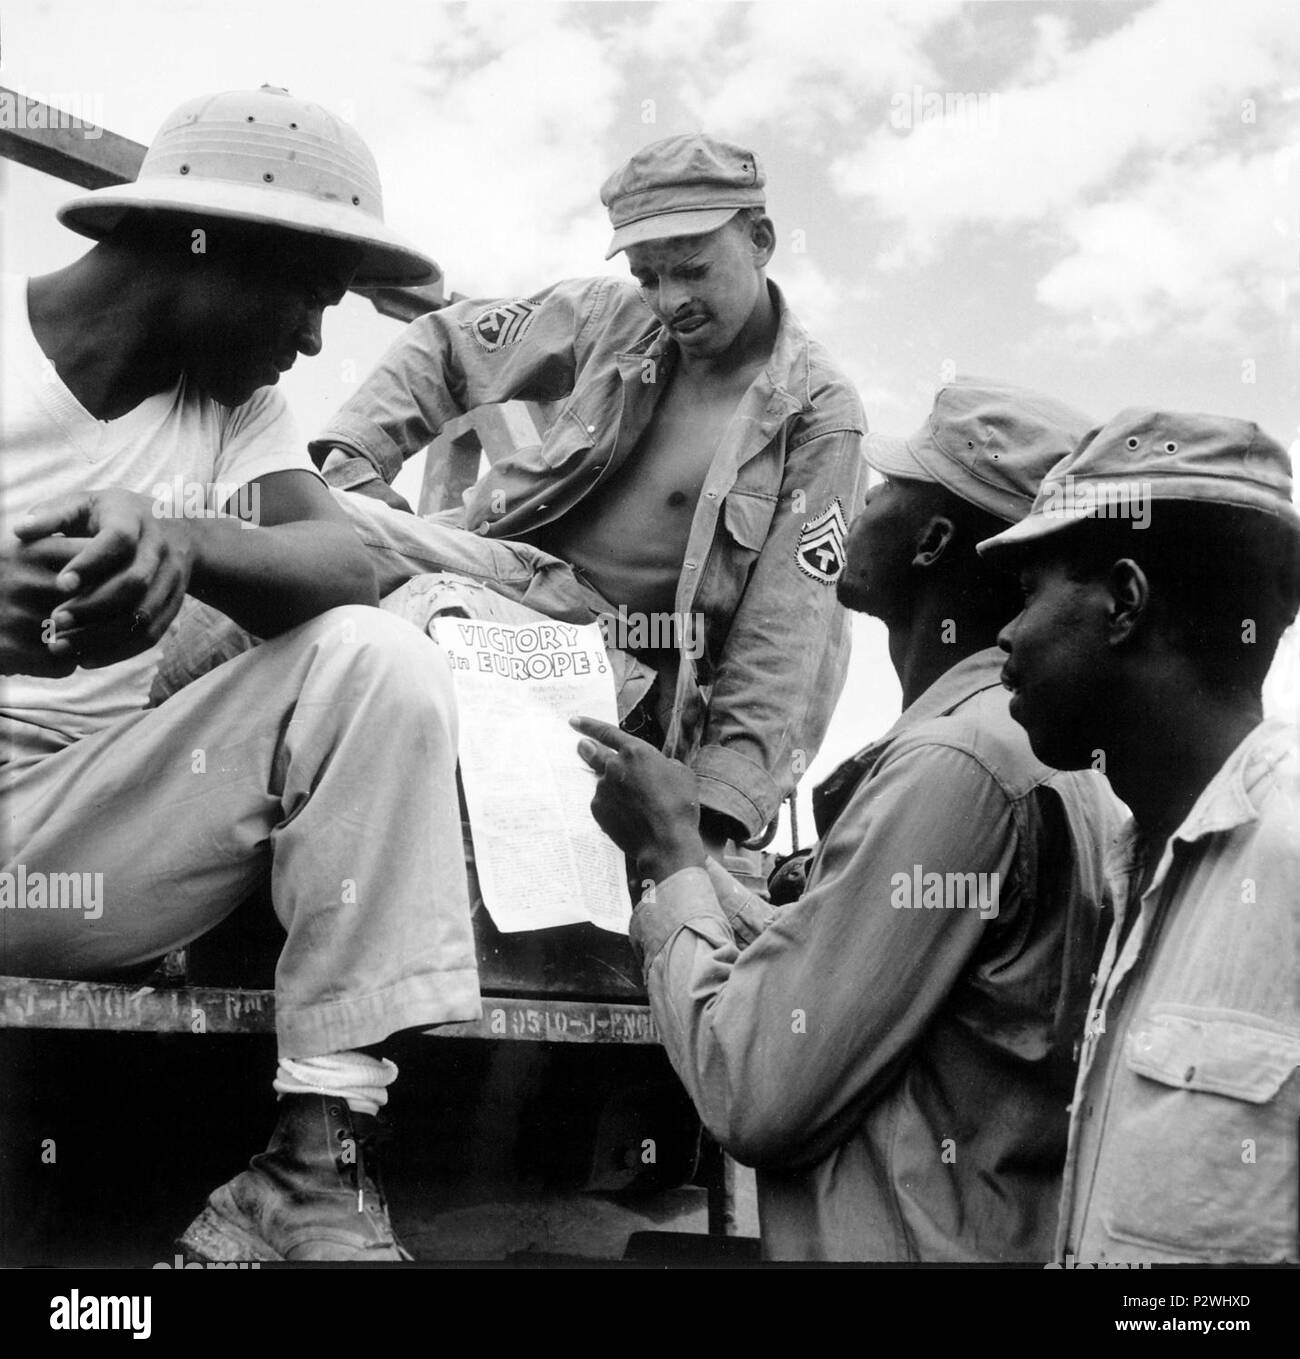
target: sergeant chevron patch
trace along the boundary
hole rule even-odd
[[[835,498],[822,513],[803,525],[795,551],[795,559],[800,569],[807,575],[824,584],[834,584],[844,568],[846,524],[839,499]]]
[[[495,305],[482,311],[468,323],[473,338],[481,347],[490,352],[498,350],[521,339],[531,323],[538,304],[523,299]]]

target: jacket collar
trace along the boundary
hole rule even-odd
[[[1267,775],[1286,755],[1286,737],[1295,742],[1295,731],[1285,720],[1273,719],[1261,722],[1246,736],[1203,790],[1173,838],[1191,843],[1210,834],[1232,829],[1258,819]]]
[[[1285,721],[1274,719],[1262,723],[1246,736],[1204,788],[1185,819],[1160,850],[1157,865],[1139,899],[1134,895],[1142,868],[1143,847],[1136,822],[1130,819],[1117,835],[1105,856],[1105,870],[1111,889],[1115,921],[1108,938],[1100,969],[1102,981],[1101,1003],[1103,1007],[1135,965],[1164,897],[1163,888],[1173,866],[1178,843],[1187,847],[1205,837],[1251,823],[1259,818],[1264,789],[1271,773],[1297,739],[1296,730]],[[1131,931],[1126,925],[1130,914],[1136,917]]]
[[[790,309],[782,292],[770,279],[767,286],[778,317],[778,327],[771,358],[765,372],[774,394],[788,402],[791,411],[807,411],[813,408],[809,339],[806,331]]]
[[[838,816],[863,777],[869,774],[887,747],[900,737],[921,724],[950,713],[983,691],[1000,685],[1004,656],[996,646],[973,653],[947,670],[910,704],[886,733],[840,765],[813,792],[814,817],[819,835],[824,835],[829,826]]]
[[[1147,892],[1159,887],[1170,866],[1175,842],[1190,845],[1210,835],[1231,830],[1259,819],[1263,792],[1269,773],[1286,755],[1288,745],[1296,740],[1296,730],[1283,719],[1269,719],[1256,726],[1240,743],[1200,793],[1193,806],[1166,845]],[[1118,877],[1129,875],[1138,859],[1140,830],[1131,818],[1120,832],[1108,857],[1108,868]]]

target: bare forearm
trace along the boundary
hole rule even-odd
[[[191,520],[195,538],[194,562],[188,593],[225,613],[241,627],[262,638],[273,637],[335,607],[352,604],[377,605],[378,597],[371,565],[354,533],[345,525],[316,521],[295,522],[266,528],[245,528],[230,520]]]

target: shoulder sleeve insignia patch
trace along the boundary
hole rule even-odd
[[[795,551],[795,559],[801,571],[813,579],[828,585],[834,584],[842,572],[846,560],[845,541],[847,527],[839,499],[835,497],[821,514],[803,524]]]
[[[539,303],[521,299],[495,305],[484,310],[467,323],[474,340],[486,351],[494,352],[522,339],[531,324]]]

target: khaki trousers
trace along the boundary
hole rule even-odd
[[[157,957],[206,933],[269,875],[275,911],[288,934],[275,974],[280,1055],[302,1057],[371,1044],[400,1029],[479,1017],[480,1005],[456,792],[456,718],[446,657],[417,628],[378,609],[346,606],[224,662],[163,702],[78,741],[13,720],[0,725],[0,904],[0,969],[7,974],[91,978]],[[56,874],[80,875],[81,907],[31,904]],[[87,906],[100,883],[98,915]],[[12,900],[21,881],[25,901]]]

